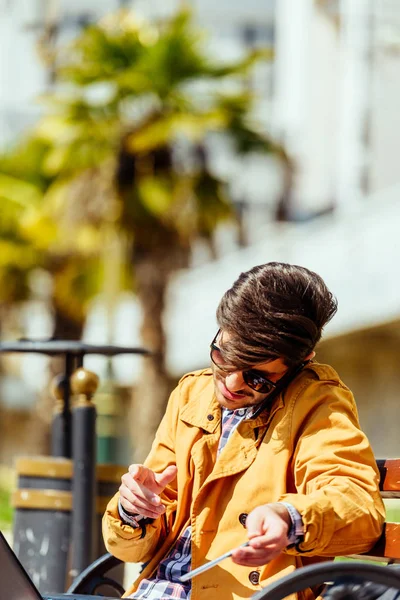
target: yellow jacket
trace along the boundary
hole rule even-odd
[[[118,494],[110,500],[103,519],[103,534],[107,550],[125,562],[150,562],[127,594],[132,594],[141,578],[149,578],[189,522],[192,528],[192,569],[247,541],[243,515],[262,504],[283,500],[292,504],[301,514],[306,531],[304,540],[297,549],[292,547],[263,567],[251,568],[237,565],[228,559],[192,580],[191,600],[217,600],[247,598],[274,579],[284,576],[300,566],[335,556],[368,551],[380,535],[384,518],[384,509],[378,487],[378,476],[374,458],[367,439],[360,429],[353,395],[331,367],[311,362],[274,402],[270,411],[264,411],[255,420],[241,421],[216,461],[221,425],[221,409],[214,396],[212,372],[208,369],[185,375],[173,393],[145,464],[158,473],[175,463],[178,468],[177,479],[164,490],[162,501],[168,507],[164,515],[146,527],[146,536],[140,540],[141,530],[122,523],[117,510]],[[311,590],[302,597],[312,598]]]

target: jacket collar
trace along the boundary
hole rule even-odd
[[[207,390],[196,396],[182,408],[180,415],[180,419],[186,423],[203,429],[209,433],[214,433],[220,427],[221,421],[221,408],[215,397],[214,392],[207,385]]]
[[[197,395],[182,408],[180,415],[180,419],[186,423],[201,428],[209,433],[214,433],[220,428],[221,420],[221,407],[215,397],[213,380],[210,377],[210,383]],[[261,427],[267,425],[270,420],[277,410],[281,409],[285,404],[281,393],[274,401],[270,410],[266,409],[254,419],[247,421],[252,429]]]

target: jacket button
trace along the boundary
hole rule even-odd
[[[247,520],[248,513],[241,513],[239,516],[239,521],[244,528],[246,525],[246,518]]]
[[[208,420],[210,421],[214,420],[214,416],[212,414],[208,414],[207,417]]]
[[[251,571],[249,575],[249,579],[250,581],[253,585],[257,585],[259,583],[260,575],[258,571]]]

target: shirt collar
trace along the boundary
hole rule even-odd
[[[182,408],[180,415],[181,420],[191,425],[201,428],[211,434],[220,429],[222,413],[221,408],[213,393],[210,401],[206,401],[202,399],[204,392],[197,395]],[[251,428],[259,427],[267,424],[271,416],[278,409],[283,407],[283,400],[281,394],[274,401],[270,411],[267,409],[263,410],[255,419],[251,419],[250,411],[256,407],[248,407],[249,414],[246,413],[245,419],[251,424]]]

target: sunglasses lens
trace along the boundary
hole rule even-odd
[[[268,393],[274,389],[274,385],[269,381],[265,378],[252,371],[243,371],[243,377],[246,384],[255,391],[262,393]]]
[[[211,347],[210,354],[211,359],[217,366],[219,365],[223,365],[224,361],[220,351],[218,347],[212,345]]]
[[[242,370],[243,381],[253,390],[264,394],[269,393],[277,386],[276,385],[261,375],[255,370],[248,369],[250,370]],[[213,363],[223,371],[227,373],[234,372],[238,370],[233,367],[231,368],[227,366],[223,357],[220,348],[215,344],[219,331],[210,345],[210,357]]]

